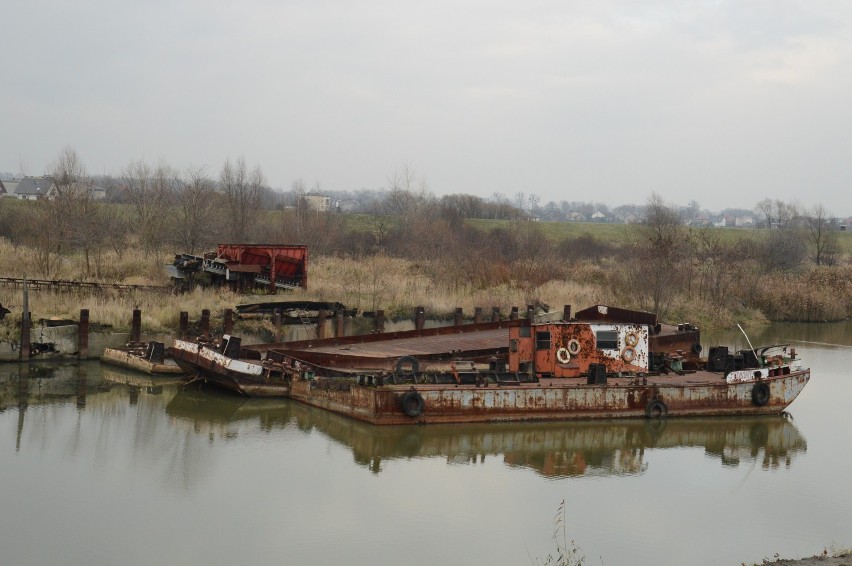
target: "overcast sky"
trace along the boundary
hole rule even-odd
[[[644,204],[653,191],[674,205],[696,200],[705,208],[751,207],[767,196],[810,206],[822,203],[839,215],[852,215],[852,6],[850,1],[527,1],[254,1],[227,2],[86,0],[70,1],[13,0],[4,4],[0,54],[0,171],[42,174],[66,145],[76,150],[90,173],[118,173],[133,160],[162,161],[179,168],[204,166],[216,176],[225,159],[244,156],[249,166],[260,165],[272,187],[289,188],[295,179],[330,190],[386,187],[393,170],[407,164],[422,176],[434,194],[538,194],[541,200]]]

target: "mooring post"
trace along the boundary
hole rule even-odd
[[[456,307],[454,317],[454,326],[460,326],[462,325],[463,317],[463,309],[460,307]]]
[[[281,310],[277,308],[273,311],[274,340],[277,343],[281,342]]]
[[[186,340],[188,335],[189,318],[187,311],[180,311],[179,324],[179,334],[181,340]]]
[[[132,319],[131,332],[130,343],[137,343],[141,342],[141,309],[134,309],[132,313]]]
[[[321,339],[325,338],[326,315],[326,311],[322,309],[318,310],[317,327],[317,338]]]
[[[519,317],[519,309],[516,305],[511,308],[510,316],[510,320],[517,320]]]
[[[78,343],[79,359],[83,360],[88,359],[89,355],[89,309],[80,309],[80,317],[78,331]]]
[[[375,327],[375,333],[384,333],[385,329],[385,314],[384,310],[376,310]]]
[[[210,333],[210,309],[203,309],[201,315],[200,328],[200,332],[201,336],[205,337],[209,337]]]
[[[415,330],[423,330],[425,326],[425,307],[419,306],[415,308]]]
[[[30,314],[25,310],[22,315],[21,324],[21,339],[20,360],[24,362],[28,362],[30,358],[31,343],[30,336]]]
[[[562,316],[563,321],[569,321],[571,318],[571,305],[564,305],[563,310],[563,318]]]
[[[223,323],[223,333],[230,335],[233,330],[233,310],[229,308],[224,310]]]
[[[474,317],[474,323],[479,325],[482,321],[483,315],[482,311],[482,307],[477,306],[476,308],[475,306]]]
[[[335,336],[339,338],[344,336],[345,332],[344,325],[344,314],[342,310],[338,310],[335,314],[336,329]]]
[[[20,357],[21,361],[29,361],[31,346],[30,334],[31,314],[29,310],[27,277],[25,275],[23,278],[22,308],[21,329],[21,344]]]
[[[526,318],[531,321],[534,319],[535,313],[535,306],[533,305],[527,305],[527,311]]]
[[[491,321],[494,322],[499,322],[500,320],[500,308],[499,306],[495,306],[493,307],[492,308],[492,312]]]

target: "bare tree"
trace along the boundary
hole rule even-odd
[[[645,207],[645,222],[635,225],[635,236],[632,248],[634,256],[627,264],[629,295],[638,299],[640,306],[650,309],[661,317],[665,316],[673,300],[679,292],[689,267],[689,234],[679,214],[672,208],[666,205],[660,196],[654,192]]]
[[[99,237],[102,228],[101,217],[94,201],[91,182],[82,161],[73,148],[66,146],[60,153],[56,161],[50,168],[50,174],[57,188],[57,195],[48,205],[56,208],[54,215],[57,221],[52,229],[58,232],[59,238],[66,243],[81,248],[84,253],[87,276],[91,274],[91,262],[93,253],[99,258],[103,240]]]
[[[249,172],[244,157],[240,156],[233,165],[227,159],[220,174],[219,186],[225,197],[227,213],[229,218],[228,236],[231,243],[248,243],[251,238],[252,227],[260,208],[262,188],[265,184],[265,178],[260,167],[257,166]]]
[[[136,222],[145,256],[153,254],[158,262],[162,245],[166,242],[168,221],[170,215],[176,176],[168,165],[161,163],[155,170],[143,161],[134,161],[126,168],[120,180],[120,185],[133,208]]]
[[[814,208],[806,220],[806,231],[811,250],[812,259],[816,265],[835,265],[839,254],[836,221],[830,217],[824,206],[820,204]]]
[[[181,179],[181,187],[176,196],[175,219],[174,225],[175,239],[189,254],[193,254],[213,243],[213,238],[217,224],[216,219],[218,208],[218,196],[215,191],[215,182],[209,178],[204,167],[188,169]]]

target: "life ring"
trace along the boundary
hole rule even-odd
[[[579,354],[581,350],[580,342],[576,339],[572,339],[568,341],[567,346],[568,353],[572,356],[575,356]]]
[[[425,404],[424,400],[417,390],[411,390],[406,392],[401,398],[401,407],[403,412],[408,416],[414,418],[420,416],[424,410]]]
[[[636,356],[636,352],[635,348],[628,346],[621,352],[621,356],[624,361],[628,363],[632,362]]]
[[[694,343],[691,348],[691,351],[696,355],[700,355],[702,351],[702,347],[700,343]]]
[[[769,385],[763,382],[759,382],[754,385],[752,389],[751,395],[753,403],[757,406],[762,406],[768,403],[770,396]]]
[[[639,342],[639,335],[634,332],[629,332],[625,337],[625,342],[626,346],[630,348],[634,348]]]
[[[645,412],[647,418],[657,418],[655,419],[665,418],[667,415],[667,406],[661,400],[657,399],[652,399],[646,407]]]
[[[557,360],[562,364],[566,364],[570,362],[571,356],[568,349],[562,347],[557,350],[556,355]]]
[[[400,376],[409,376],[417,374],[419,370],[419,362],[415,357],[408,355],[402,357],[396,362],[395,369],[395,373]]]

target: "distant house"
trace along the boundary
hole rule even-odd
[[[635,224],[640,222],[642,220],[636,215],[631,213],[624,216],[622,220],[624,224]]]
[[[591,220],[595,222],[605,222],[607,219],[607,215],[599,211],[595,211],[591,216]]]
[[[583,222],[587,221],[586,216],[578,212],[573,212],[573,211],[567,214],[567,220],[573,222]]]
[[[852,217],[850,217],[845,219],[841,219],[837,221],[838,230],[843,231],[852,231]]]
[[[321,212],[326,212],[330,209],[331,203],[330,197],[318,194],[319,193],[308,193],[306,194],[299,195],[299,205],[310,210]]]
[[[38,177],[30,177],[32,176],[21,179],[12,196],[21,200],[29,200],[52,199],[57,195],[57,187],[52,178],[46,176]]]
[[[0,181],[0,185],[3,187],[0,191],[0,197],[16,198],[15,192],[20,182],[19,180],[8,180],[4,181]]]

